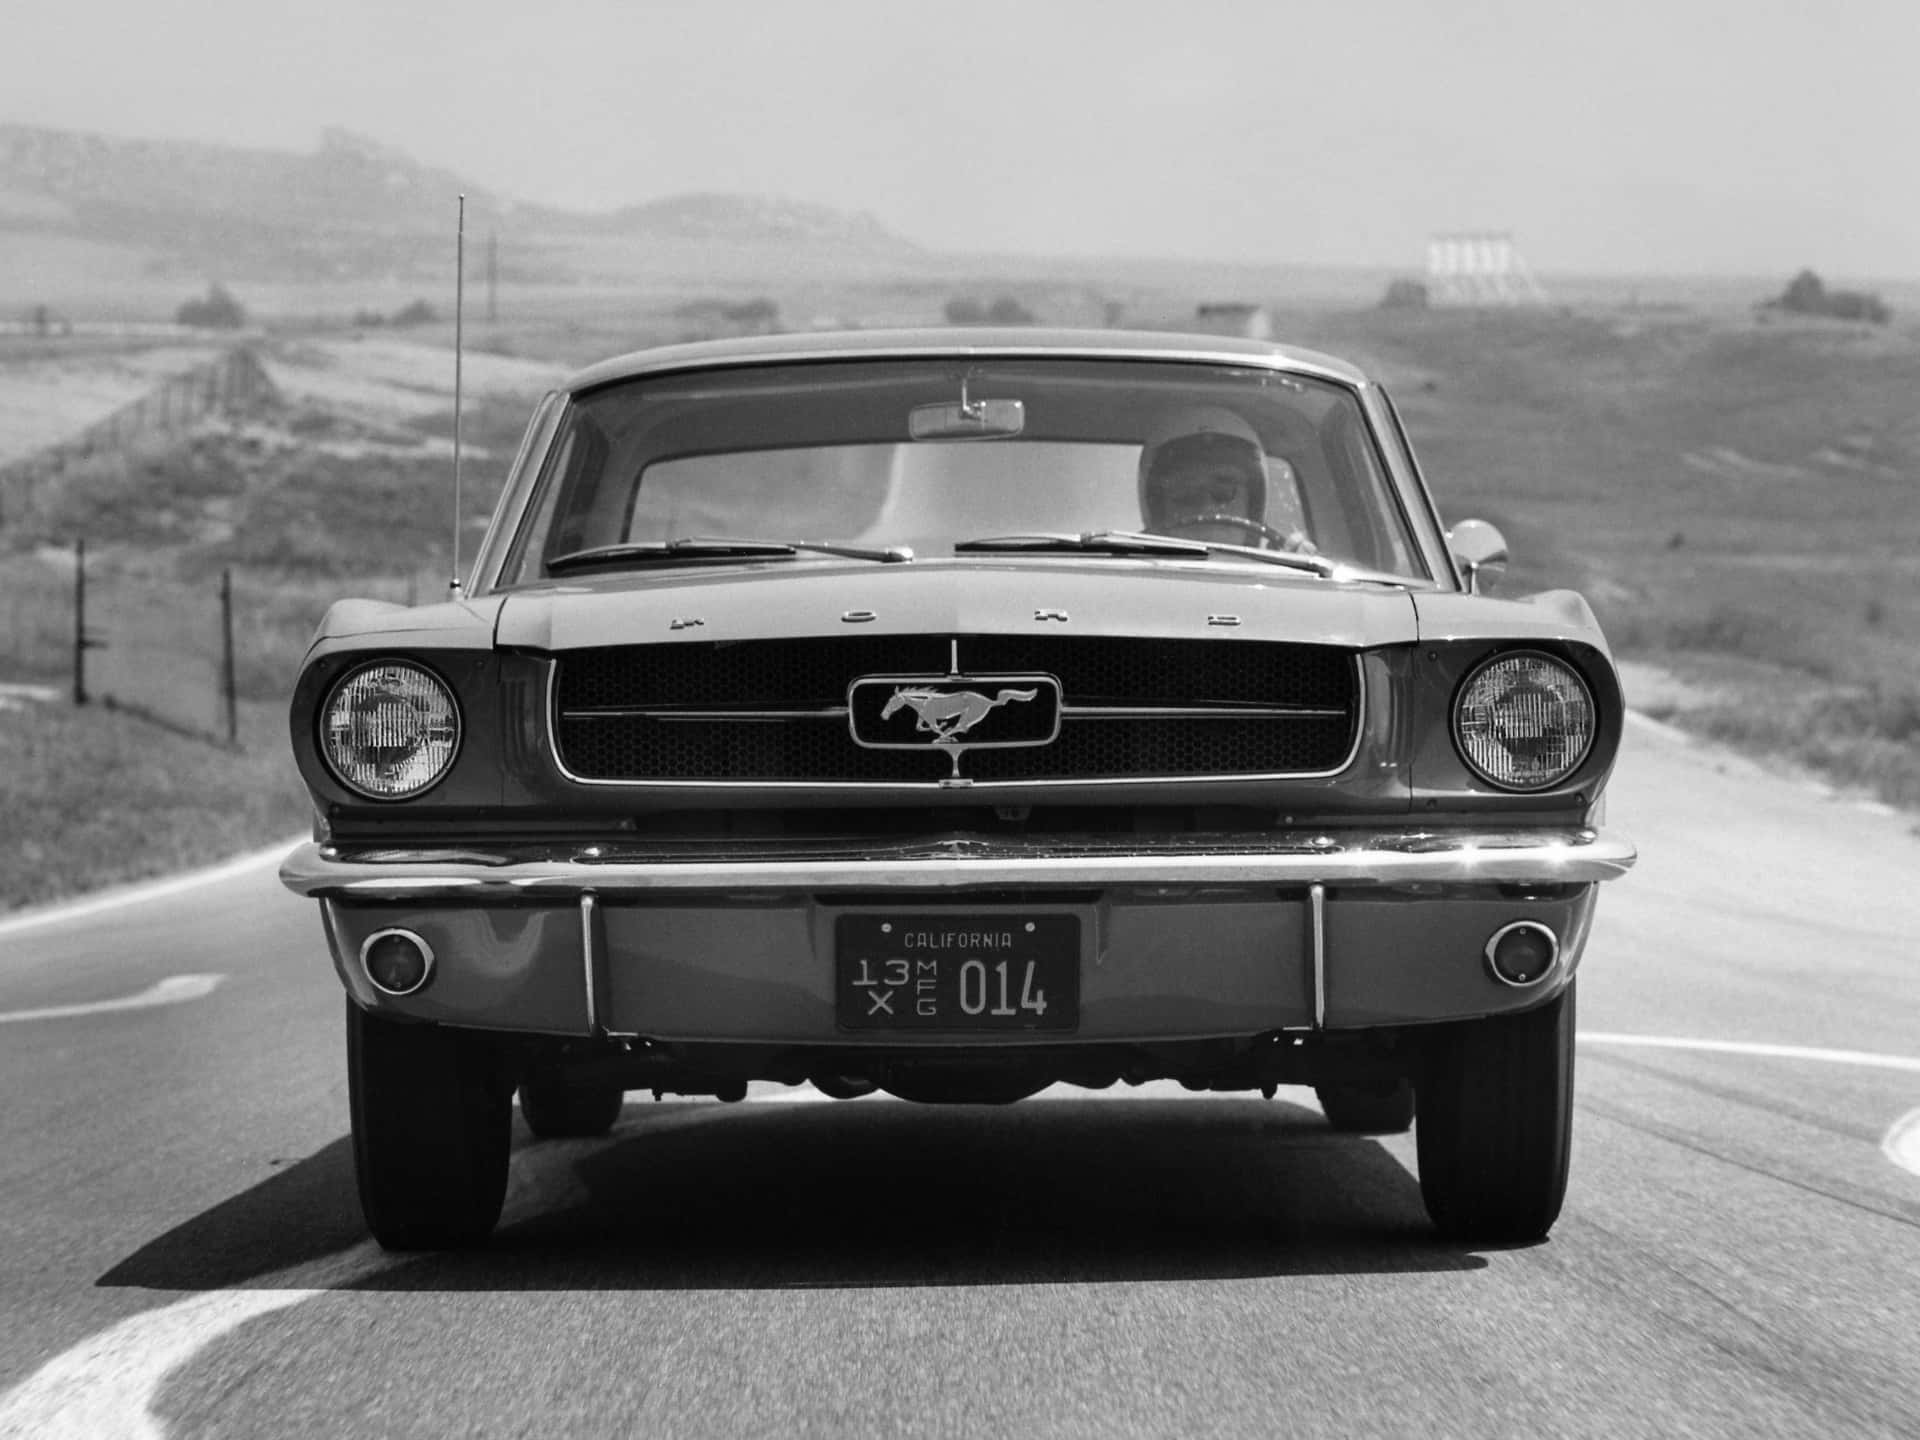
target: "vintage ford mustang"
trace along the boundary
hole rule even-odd
[[[497,1224],[507,1176],[513,1095],[536,1136],[603,1134],[631,1089],[739,1100],[755,1080],[927,1102],[1009,1102],[1059,1082],[1091,1088],[1169,1078],[1199,1091],[1311,1085],[1336,1130],[1415,1130],[1421,1194],[1441,1234],[1473,1242],[1540,1239],[1559,1215],[1568,1173],[1576,972],[1601,882],[1626,873],[1635,851],[1602,817],[1623,718],[1621,687],[1593,613],[1571,592],[1502,599],[1482,593],[1507,559],[1497,530],[1474,520],[1444,529],[1388,395],[1347,363],[1280,345],[1158,334],[950,330],[802,336],[661,348],[587,368],[539,404],[467,581],[445,604],[337,603],[322,621],[292,698],[291,744],[316,806],[316,838],[285,862],[284,883],[316,900],[345,990],[353,1144],[365,1219],[390,1248],[476,1244]]]

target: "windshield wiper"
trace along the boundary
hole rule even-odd
[[[1171,537],[1109,531],[1080,533],[1032,533],[982,537],[954,544],[954,553],[1031,553],[1064,552],[1108,554],[1126,556],[1134,555],[1205,556],[1210,550],[1204,543]]]
[[[796,550],[833,555],[839,557],[870,560],[881,563],[901,563],[915,560],[915,553],[911,546],[861,546],[835,541],[795,541],[787,543]]]
[[[663,541],[625,543],[592,547],[551,558],[545,563],[548,575],[603,565],[643,565],[661,561],[774,558],[793,555],[801,551],[888,563],[912,561],[914,552],[908,547],[862,547],[831,542],[779,541],[727,537],[689,536]]]
[[[1322,556],[1149,533],[1108,530],[1078,534],[1060,533],[1016,534],[983,538],[956,543],[954,553],[1013,552],[1073,552],[1136,556],[1175,556],[1202,557],[1214,554],[1250,559],[1331,578],[1339,567],[1332,559]]]
[[[1185,542],[1203,547],[1207,552],[1242,558],[1316,574],[1324,578],[1332,578],[1341,567],[1337,562],[1326,556],[1286,550],[1272,550],[1226,542],[1204,541]],[[1142,536],[1136,538],[1163,538]]]

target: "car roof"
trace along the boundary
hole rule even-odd
[[[1224,336],[1153,331],[1077,330],[1037,327],[950,327],[940,328],[814,332],[736,338],[662,346],[608,359],[573,373],[561,388],[577,393],[614,381],[673,371],[789,362],[957,357],[1040,357],[1120,359],[1253,365],[1318,376],[1361,387],[1372,383],[1362,371],[1344,360],[1298,347]]]

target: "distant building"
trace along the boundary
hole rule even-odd
[[[1239,302],[1200,303],[1195,312],[1196,326],[1200,331],[1265,341],[1272,339],[1274,332],[1271,314],[1264,306]]]
[[[1469,306],[1543,304],[1548,299],[1521,257],[1511,234],[1502,232],[1469,232],[1431,235],[1428,243],[1427,286],[1432,304]]]

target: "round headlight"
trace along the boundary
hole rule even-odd
[[[405,661],[379,661],[354,669],[335,685],[323,709],[319,727],[320,748],[328,766],[346,787],[373,799],[406,799],[420,794],[439,781],[452,764],[460,742],[460,717],[451,691],[425,668]]]
[[[1473,671],[1461,689],[1454,710],[1455,739],[1466,762],[1481,778],[1504,789],[1530,791],[1552,787],[1573,773],[1587,757],[1594,739],[1596,716],[1592,695],[1581,677],[1567,664],[1536,651],[1498,654]]]

